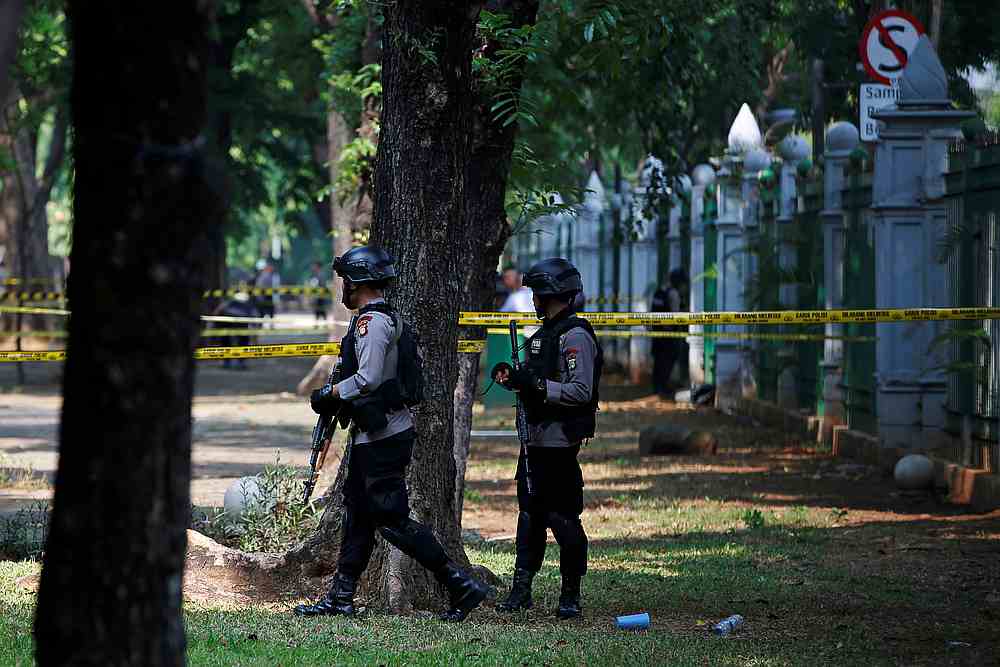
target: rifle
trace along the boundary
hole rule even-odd
[[[321,414],[318,419],[312,433],[311,452],[309,461],[310,473],[304,484],[303,504],[308,504],[317,482],[328,452],[337,423],[338,412],[329,415]],[[334,383],[339,373],[340,367],[338,362],[328,379],[328,383]]]
[[[531,475],[531,471],[528,457],[527,444],[529,437],[526,412],[519,392],[516,392],[516,423],[518,438],[520,442],[524,465],[525,479],[529,497],[535,494]],[[519,354],[517,321],[511,320],[509,324],[510,339],[512,352],[511,359],[513,370],[519,370],[521,366]]]

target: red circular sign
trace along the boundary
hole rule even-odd
[[[920,21],[909,13],[898,10],[888,10],[878,14],[869,22],[862,35],[859,45],[860,56],[865,69],[874,80],[888,85],[901,76],[909,57],[925,30]]]

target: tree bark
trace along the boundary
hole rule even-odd
[[[51,261],[48,251],[46,203],[49,189],[43,189],[36,175],[37,133],[14,120],[15,108],[21,96],[15,84],[0,119],[0,144],[9,150],[16,164],[15,168],[3,176],[3,190],[0,194],[0,214],[3,218],[8,235],[9,253],[7,260],[11,275],[30,281],[49,277]],[[56,140],[59,128],[53,135],[54,147],[61,154],[61,149]]]
[[[930,38],[936,51],[940,52],[940,44],[941,28],[943,12],[943,0],[931,0],[931,9],[930,13],[931,17],[930,26]]]
[[[25,0],[0,0],[0,101],[6,100],[9,90],[10,79],[9,77],[10,67],[16,56],[18,31],[25,6]]]
[[[47,541],[35,622],[38,664],[183,665],[186,644],[181,609],[182,580],[190,497],[191,401],[204,274],[201,269],[219,213],[216,192],[208,185],[204,146],[209,17],[198,0],[129,5],[91,0],[70,0],[67,11],[74,53],[74,77],[71,96],[76,174],[74,198],[75,228],[69,293],[73,306],[64,379],[59,461],[50,534]]]
[[[502,251],[511,231],[504,208],[505,197],[517,127],[516,122],[504,126],[502,120],[497,120],[491,109],[495,101],[493,91],[480,88],[477,92],[472,119],[472,154],[467,167],[465,189],[466,213],[471,229],[481,242],[472,249],[472,254],[459,268],[462,282],[460,310],[493,310],[494,276]],[[476,395],[479,372],[479,354],[461,354],[458,361],[458,377],[454,400],[454,456],[456,467],[455,502],[456,516],[460,526],[464,504],[465,477],[470,446],[472,410]],[[510,15],[511,27],[518,28],[535,23],[539,5],[538,0],[496,0],[486,5],[490,12]],[[514,93],[519,95],[524,75],[522,63],[510,72],[507,84]],[[487,41],[482,46],[484,57],[495,59],[502,45]],[[480,338],[485,336],[484,328],[476,328],[473,335]]]
[[[475,25],[481,5],[471,2],[400,0],[385,7],[382,71],[383,93],[382,125],[375,170],[373,241],[396,256],[399,277],[388,298],[414,328],[421,341],[427,400],[415,412],[418,438],[407,480],[414,519],[430,527],[452,558],[467,564],[454,507],[454,394],[457,375],[458,316],[466,274],[480,269],[470,261],[483,244],[468,214],[464,189],[471,150],[470,131],[474,97],[471,85],[471,57]],[[430,574],[380,541],[368,571],[368,597],[376,607],[396,610],[441,606],[442,592]]]

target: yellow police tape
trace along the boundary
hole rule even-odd
[[[66,298],[64,293],[59,291],[25,291],[21,292],[6,292],[0,295],[0,300],[24,302],[51,301],[60,300]]]
[[[15,286],[27,283],[30,284],[51,284],[55,282],[52,278],[30,278],[26,279],[16,278],[8,278],[6,279],[0,280],[0,285]]]
[[[845,342],[873,342],[875,337],[813,334],[775,334],[732,332],[690,332],[658,331],[623,331],[596,329],[595,333],[600,337],[623,338],[674,338],[685,339],[691,337],[748,340],[781,341],[806,341],[841,340]],[[328,334],[330,329],[315,328],[233,329],[207,329],[201,332],[201,338],[231,337],[300,336]],[[68,336],[68,331],[33,331],[19,333],[18,338],[64,338]],[[508,335],[508,330],[490,328],[487,333]]]
[[[876,337],[811,334],[774,334],[731,332],[711,332],[641,331],[620,331],[600,329],[594,329],[598,337],[645,338],[695,338],[700,337],[711,338],[750,340],[791,341],[807,341],[842,340],[846,342],[874,342]],[[489,328],[487,333],[508,335],[508,330]]]
[[[875,323],[917,321],[967,320],[1000,320],[1000,308],[978,307],[960,308],[889,309],[733,312],[673,313],[607,313],[581,312],[577,314],[596,326],[738,325],[854,323]],[[459,313],[459,324],[467,326],[485,326],[505,324],[513,320],[521,324],[536,325],[541,323],[533,313],[464,312]]]
[[[330,296],[332,292],[329,287],[317,287],[302,285],[290,285],[273,288],[262,288],[252,287],[208,290],[203,293],[204,298],[212,297],[233,296],[237,294],[242,293],[252,296],[263,296],[276,294]]]
[[[65,316],[70,315],[70,311],[62,309],[34,307],[14,306],[4,306],[0,305],[0,313],[8,312],[11,313],[34,314],[44,315]]]
[[[208,290],[203,293],[203,298],[220,298],[224,296],[234,296],[242,293],[250,296],[287,295],[316,296],[329,296],[333,293],[329,287],[317,287],[302,285],[289,285],[269,288],[248,287]],[[63,291],[42,291],[11,291],[0,294],[0,300],[26,302],[61,300],[67,297]]]
[[[194,359],[207,360],[253,358],[294,357],[332,355],[340,354],[340,343],[316,343],[200,348],[195,350]],[[66,357],[66,350],[33,352],[0,351],[0,362],[24,362],[63,361]],[[486,341],[470,340],[460,340],[457,347],[458,353],[478,353],[484,349]]]

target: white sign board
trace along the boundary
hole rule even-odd
[[[872,117],[877,111],[896,104],[899,98],[899,88],[895,86],[879,84],[861,84],[860,89],[859,101],[860,115],[859,125],[861,140],[867,142],[873,142],[878,141],[878,122]]]

